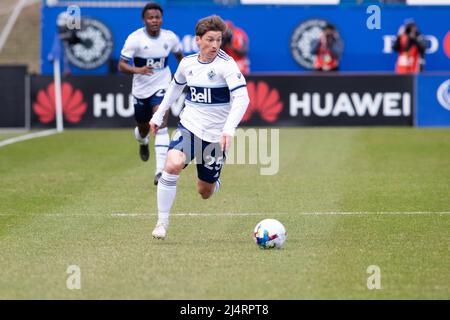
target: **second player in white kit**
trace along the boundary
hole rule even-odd
[[[149,120],[160,104],[172,77],[168,64],[169,53],[173,53],[179,62],[183,57],[180,42],[177,36],[171,30],[161,29],[163,12],[161,6],[155,3],[150,3],[143,8],[142,15],[145,26],[131,33],[128,37],[121,52],[121,59],[119,63],[119,70],[126,73],[133,74],[132,93],[134,100],[135,117],[136,123],[135,136],[140,145],[140,156],[143,161],[147,161],[149,157]],[[155,151],[156,159],[155,184],[157,184],[164,165],[170,138],[166,127],[168,113],[166,112],[166,118],[155,138]]]

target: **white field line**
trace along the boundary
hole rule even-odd
[[[308,212],[290,213],[286,212],[268,213],[264,213],[259,213],[175,213],[171,216],[206,216],[204,217],[213,216],[225,216],[229,217],[238,216],[268,216],[287,215],[291,214],[292,215],[416,215],[439,214],[450,214],[450,212]],[[155,216],[158,214],[132,213],[114,213],[110,215],[113,217],[136,217]]]
[[[449,215],[450,211],[432,212],[423,211],[411,212],[366,212],[363,211],[359,212],[308,212],[290,213],[286,212],[268,213],[189,213],[180,212],[171,214],[171,216],[180,217],[234,217],[257,216],[266,216],[271,217],[283,215],[289,215],[312,216],[318,215],[333,216],[343,216],[347,215],[352,216],[367,216],[371,215],[375,216],[382,215],[392,216],[401,215]],[[40,214],[36,213],[34,214],[22,214],[25,215],[29,215],[37,217],[76,217],[80,216],[85,217],[123,217],[127,218],[142,217],[153,217],[158,215],[155,213],[122,213],[100,214],[78,213],[42,213]],[[0,213],[0,216],[17,216],[21,214],[7,213]]]
[[[3,29],[0,34],[0,52],[1,52],[13,28],[13,27],[21,12],[27,2],[27,0],[19,0],[14,7]]]
[[[49,129],[51,130],[39,131],[41,132],[32,133],[7,139],[2,141],[0,141],[0,148],[4,146],[9,145],[14,143],[31,139],[46,136],[52,135],[57,133],[57,130],[53,129]]]
[[[4,15],[8,14],[13,10],[17,3],[9,6],[5,6],[1,5],[0,8],[0,15]],[[41,1],[42,0],[28,0],[24,5],[24,7],[32,5]]]

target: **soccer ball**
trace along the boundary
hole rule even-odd
[[[272,219],[264,219],[256,225],[253,233],[253,237],[257,245],[261,248],[267,249],[274,248],[278,249],[282,247],[286,239],[287,235],[285,228],[278,220]]]

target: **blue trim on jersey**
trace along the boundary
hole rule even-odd
[[[188,82],[182,83],[178,82],[174,76],[173,79],[174,80],[176,84],[180,85],[184,85]]]
[[[190,86],[186,98],[189,102],[207,105],[214,104],[225,104],[230,102],[230,91],[228,87],[213,88],[207,87],[202,87]]]
[[[201,107],[199,108],[206,107],[226,107],[230,106],[230,103],[220,103],[214,104],[198,103],[187,100],[185,101],[186,105],[189,105],[195,107]]]
[[[137,67],[142,67],[148,65],[148,60],[152,60],[152,62],[150,65],[150,66],[154,66],[156,64],[161,62],[161,59],[164,59],[164,66],[161,68],[154,68],[157,69],[161,69],[167,67],[168,63],[168,59],[164,57],[156,58],[148,58],[134,57],[133,62],[134,60],[134,65]]]
[[[218,57],[226,61],[229,61],[231,59],[229,55],[226,54],[223,50],[219,50],[216,56],[212,61],[208,62],[203,62],[198,59],[200,58],[197,58],[197,61],[202,64],[208,64],[212,63],[215,59],[217,57]],[[198,54],[195,55],[199,56]]]
[[[242,84],[244,85],[240,85],[232,89],[230,89],[230,93],[231,92],[240,88],[245,87],[246,87],[246,84]]]
[[[129,57],[127,57],[121,54],[120,57],[124,60],[129,61],[133,59]]]
[[[218,57],[224,59],[222,60],[228,61],[230,60],[230,56],[225,53],[226,52],[220,51],[219,50]]]
[[[197,58],[197,61],[201,64],[208,64],[212,63],[215,59],[211,60],[213,61],[207,62],[203,62],[198,59],[200,58]]]
[[[220,49],[219,52],[220,53],[224,55],[229,58],[232,58],[222,49]]]
[[[218,56],[219,58],[225,60],[225,61],[229,61],[229,59],[225,59],[224,57]]]

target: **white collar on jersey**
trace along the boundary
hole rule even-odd
[[[159,36],[161,35],[161,28],[157,36],[153,36],[148,33],[146,27],[144,26],[143,28],[144,32],[148,37],[152,39],[156,39],[160,37]]]
[[[197,59],[198,62],[202,64],[209,64],[216,60],[218,56],[218,54],[216,54],[216,56],[211,61],[207,62],[201,61],[200,58],[200,54],[198,54]]]

